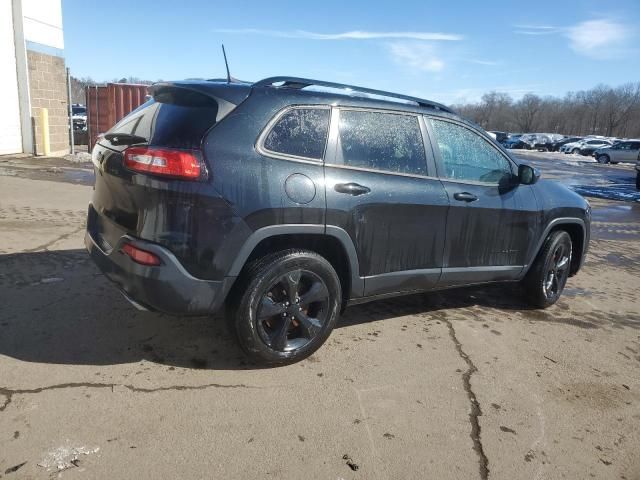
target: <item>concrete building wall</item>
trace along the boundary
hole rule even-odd
[[[48,108],[48,113],[51,154],[69,153],[69,125],[65,62],[63,58],[43,53],[27,50],[27,57],[32,114],[35,125],[35,154],[43,154],[42,135],[40,128],[40,116],[41,108]]]
[[[64,154],[70,151],[68,105],[61,0],[0,0],[0,85],[8,98],[2,97],[2,117],[0,121],[0,153],[43,153],[43,141],[39,122],[42,108],[48,108],[50,132],[49,141],[51,154]]]
[[[0,63],[2,70],[0,77],[0,92],[2,92],[2,113],[0,117],[0,154],[8,154],[22,151],[22,133],[20,117],[20,110],[15,48],[12,9],[11,3],[4,1],[0,3]]]

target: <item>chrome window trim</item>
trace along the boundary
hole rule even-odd
[[[436,180],[440,180],[439,178],[430,176],[426,176],[415,174],[411,174],[396,172],[389,172],[391,171],[373,169],[362,167],[356,167],[345,165],[336,164],[330,163],[325,163],[325,167],[340,168],[338,169],[352,170],[373,173],[381,173],[381,174],[422,179]]]
[[[257,139],[255,144],[255,148],[258,153],[266,157],[294,161],[309,164],[322,165],[327,148],[331,126],[331,106],[327,105],[305,104],[299,105],[289,105],[282,109],[273,116],[262,130]],[[327,133],[322,155],[318,158],[307,157],[287,154],[270,150],[264,146],[264,142],[271,131],[276,124],[285,114],[294,109],[312,109],[329,110],[329,123],[327,126]]]

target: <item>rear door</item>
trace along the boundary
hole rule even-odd
[[[448,198],[441,182],[436,178],[435,165],[431,154],[427,155],[424,142],[426,134],[423,119],[415,114],[342,107],[333,109],[329,147],[325,159],[325,173],[328,229],[337,227],[346,231],[355,245],[358,257],[359,275],[365,278],[363,296],[431,289],[437,284],[441,271]]]
[[[634,162],[637,160],[640,147],[640,142],[631,141],[622,143],[618,146],[618,150],[615,156],[615,161],[628,162]]]
[[[490,281],[507,280],[517,278],[526,262],[529,244],[536,236],[540,218],[536,200],[531,187],[526,185],[513,186],[512,179],[518,168],[509,158],[478,131],[465,124],[452,120],[432,117],[427,122],[434,150],[439,175],[447,192],[451,204],[448,213],[441,285],[448,286]]]

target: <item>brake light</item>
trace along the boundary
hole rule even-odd
[[[131,259],[137,263],[148,266],[157,266],[161,264],[159,257],[152,253],[145,250],[140,249],[131,244],[127,243],[122,246],[122,252],[129,256]]]
[[[129,147],[124,152],[124,162],[125,166],[133,171],[160,175],[183,179],[196,179],[200,177],[201,173],[201,169],[200,152],[193,150],[164,149],[149,147]]]

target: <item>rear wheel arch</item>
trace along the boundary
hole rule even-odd
[[[359,276],[357,256],[352,241],[345,231],[337,227],[327,227],[326,234],[324,225],[284,225],[267,227],[258,230],[244,243],[228,275],[239,277],[232,289],[243,283],[242,278],[246,273],[247,266],[251,265],[255,260],[276,252],[292,249],[304,249],[318,254],[325,258],[332,266],[338,275],[341,284],[344,306],[352,296],[358,297],[362,295],[363,287],[363,281]]]

